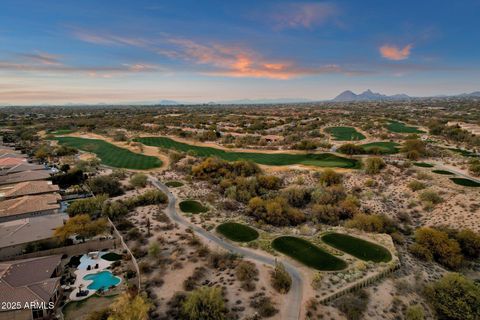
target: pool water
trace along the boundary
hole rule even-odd
[[[86,288],[93,290],[100,290],[98,289],[106,290],[110,288],[111,286],[115,286],[119,284],[121,280],[120,279],[120,278],[115,276],[109,271],[103,271],[93,274],[89,274],[83,277],[84,280],[90,280],[94,281]]]

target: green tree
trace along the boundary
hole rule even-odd
[[[123,293],[117,298],[110,307],[111,313],[107,320],[148,320],[150,315],[148,315],[151,305],[146,298],[141,295],[137,295],[133,296],[128,293]]]
[[[68,219],[64,225],[60,227],[55,230],[54,235],[63,241],[72,236],[77,236],[83,240],[86,238],[92,237],[105,232],[108,228],[108,222],[104,219],[92,220],[88,214],[80,214]]]
[[[458,320],[475,320],[480,319],[480,287],[470,280],[457,273],[450,273],[445,275],[439,280],[433,284],[426,287],[426,294],[430,302],[441,319]]]
[[[87,180],[87,184],[92,192],[97,195],[98,194],[107,194],[110,196],[116,196],[122,194],[123,190],[119,181],[111,176],[97,176]]]
[[[187,320],[195,320],[199,319],[206,320],[222,320],[226,319],[226,310],[222,294],[220,287],[199,287],[190,293],[187,297],[182,306],[182,313]]]

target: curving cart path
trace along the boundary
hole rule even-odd
[[[218,245],[231,252],[266,265],[275,266],[277,259],[269,256],[260,254],[237,246],[220,238],[213,234],[189,222],[179,215],[176,209],[176,199],[174,194],[170,191],[168,187],[159,181],[154,177],[149,174],[149,180],[152,184],[154,186],[165,193],[168,197],[168,205],[166,209],[166,214],[175,222],[191,229],[198,235],[205,239]],[[299,320],[301,316],[303,288],[303,281],[302,274],[292,265],[285,261],[281,261],[285,268],[292,278],[292,285],[287,297],[288,301],[288,307],[285,320]]]

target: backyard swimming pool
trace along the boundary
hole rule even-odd
[[[93,281],[87,288],[91,290],[106,290],[113,286],[115,286],[119,284],[121,280],[120,278],[115,276],[109,271],[102,271],[97,273],[85,275],[83,278],[85,280],[91,280]]]

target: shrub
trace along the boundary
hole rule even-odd
[[[147,184],[148,179],[146,175],[141,173],[137,173],[132,176],[129,181],[132,186],[136,188],[142,188],[146,186]]]
[[[271,281],[272,287],[280,293],[284,294],[288,293],[291,287],[292,283],[292,279],[290,275],[285,269],[285,268],[282,263],[277,263],[274,270],[272,271],[271,276]]]
[[[426,188],[426,184],[417,180],[412,180],[408,185],[409,188],[413,191],[418,191]]]
[[[435,191],[431,190],[424,190],[420,195],[420,200],[424,202],[430,202],[435,205],[441,203],[443,200]]]
[[[376,174],[380,172],[386,166],[385,163],[382,158],[377,157],[373,157],[371,158],[367,158],[365,162],[365,170],[367,174]]]
[[[257,277],[259,272],[254,263],[253,263],[249,261],[241,261],[236,268],[236,276],[239,281],[252,281]]]
[[[405,320],[424,320],[425,317],[423,308],[422,306],[417,304],[417,305],[410,306],[406,311],[405,316]]]
[[[363,289],[353,294],[351,293],[342,297],[338,299],[335,304],[341,312],[342,311],[349,320],[357,320],[362,319],[363,314],[367,308],[369,297],[368,293]]]
[[[450,273],[443,276],[440,280],[429,286],[427,286],[425,291],[427,297],[441,319],[464,320],[475,320],[480,318],[480,287],[470,280],[459,274],[455,273]]]
[[[92,192],[95,194],[107,194],[110,196],[115,196],[123,194],[123,190],[119,181],[111,176],[98,176],[96,177],[90,178],[87,180],[87,184]]]
[[[221,320],[226,319],[226,310],[220,287],[200,287],[188,294],[182,305],[182,313],[186,320],[195,320],[199,319],[208,320]]]
[[[320,174],[319,181],[323,186],[330,186],[334,185],[339,184],[342,182],[342,178],[343,178],[342,174],[336,172],[332,169],[326,169]]]

